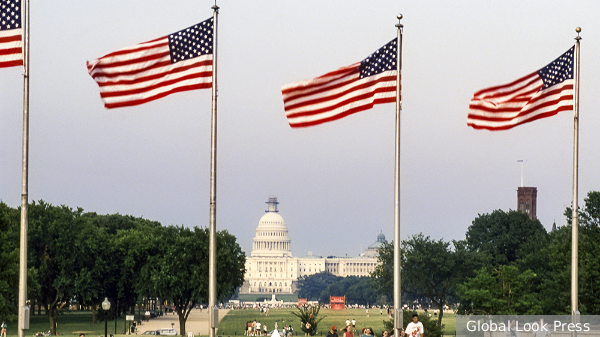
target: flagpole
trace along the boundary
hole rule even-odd
[[[209,274],[208,305],[210,312],[210,318],[209,337],[215,337],[218,324],[218,310],[216,304],[216,234],[216,177],[217,169],[216,165],[217,147],[217,23],[219,6],[215,5],[211,7],[213,10],[213,56],[212,68],[213,72],[212,83],[212,107],[211,140],[211,151],[210,204],[209,255]]]
[[[572,250],[571,263],[572,267],[571,278],[571,301],[572,315],[579,315],[578,306],[578,164],[579,126],[579,81],[580,71],[579,67],[580,51],[580,42],[581,38],[579,35],[581,28],[577,26],[576,30],[577,34],[575,46],[575,50],[574,85],[573,105],[574,111],[574,132],[573,155],[573,191],[572,214]]]
[[[26,4],[21,6],[21,10],[23,21],[23,72],[24,78],[23,101],[23,143],[22,166],[22,182],[21,205],[20,247],[19,295],[18,304],[19,308],[18,313],[18,337],[24,337],[24,329],[29,328],[28,315],[26,315],[27,285],[27,242],[28,220],[28,159],[29,137],[29,0],[25,0]]]
[[[397,59],[396,96],[396,115],[395,138],[395,177],[394,194],[395,198],[394,205],[394,292],[394,308],[395,312],[394,327],[394,336],[400,336],[400,330],[403,325],[403,316],[401,306],[401,283],[400,279],[401,265],[400,261],[401,257],[400,250],[400,128],[401,106],[402,102],[401,93],[402,43],[403,26],[399,21],[403,18],[402,14],[397,14],[398,24],[396,24],[397,30]]]

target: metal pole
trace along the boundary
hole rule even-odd
[[[579,34],[582,29],[577,26],[576,31],[578,35],[575,39],[576,41],[575,46],[574,87],[573,103],[574,115],[574,133],[573,156],[573,191],[572,214],[572,250],[571,263],[572,267],[571,282],[571,304],[572,314],[578,313],[578,151],[579,135],[578,131],[579,127],[579,68],[580,46],[580,38]]]
[[[117,328],[117,324],[119,313],[119,301],[117,298],[117,305],[115,309],[115,324],[114,333],[116,336]]]
[[[29,0],[27,0],[24,7],[22,2],[21,14],[23,19],[23,71],[24,79],[23,102],[23,143],[22,166],[22,182],[21,205],[20,247],[20,260],[18,314],[18,337],[24,337],[24,329],[28,328],[28,315],[25,315],[25,311],[27,295],[27,243],[28,221],[28,159],[29,137]]]
[[[516,161],[521,163],[521,185],[519,186],[523,187],[524,186],[523,181],[523,168],[524,164],[523,166],[524,161],[522,160],[518,160]]]
[[[208,309],[210,313],[211,319],[209,330],[209,337],[215,337],[216,333],[216,327],[215,318],[218,323],[218,312],[216,308],[216,176],[217,170],[216,166],[217,146],[217,23],[219,7],[216,4],[212,6],[213,12],[213,57],[212,68],[213,72],[212,77],[212,115],[211,138],[211,156],[210,199],[210,223],[209,246],[209,284]]]
[[[401,270],[400,237],[400,124],[402,99],[401,94],[402,47],[402,40],[403,26],[399,21],[403,18],[402,14],[397,14],[398,24],[396,24],[397,30],[397,51],[396,104],[395,146],[395,177],[394,194],[395,198],[394,205],[394,292],[394,308],[395,312],[394,325],[394,336],[400,336],[400,330],[403,324],[401,306],[401,281],[400,276]]]

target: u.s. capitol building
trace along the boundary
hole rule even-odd
[[[368,247],[360,257],[323,257],[314,255],[310,252],[305,257],[293,257],[291,251],[291,242],[284,219],[278,214],[276,197],[270,197],[268,203],[268,209],[259,222],[253,242],[251,256],[246,258],[246,271],[244,284],[240,289],[240,294],[293,294],[296,290],[296,283],[299,277],[311,275],[321,272],[328,271],[334,275],[343,277],[350,276],[369,276],[378,264],[378,252],[385,240],[384,234],[380,233],[377,237],[377,241]]]

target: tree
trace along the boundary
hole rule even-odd
[[[330,285],[340,280],[342,278],[332,274],[328,272],[323,272],[315,274],[308,276],[303,276],[298,279],[298,296],[301,298],[306,298],[309,300],[319,300],[321,293]]]
[[[317,330],[318,323],[322,321],[326,316],[319,317],[320,303],[317,307],[309,306],[305,304],[305,305],[297,307],[297,312],[293,310],[292,314],[296,316],[300,319],[301,323],[301,327],[302,331],[311,336],[316,334]]]
[[[208,302],[208,281],[209,267],[208,262],[209,252],[208,248],[209,230],[205,229],[171,226],[158,228],[154,233],[155,240],[152,244],[158,247],[158,254],[150,256],[140,271],[141,280],[140,291],[149,295],[163,298],[173,302],[179,316],[181,336],[186,335],[185,324],[193,307],[198,303]],[[243,276],[245,272],[245,256],[235,238],[226,231],[217,232],[217,298],[222,298],[230,296],[243,284]]]
[[[416,234],[408,240],[403,242],[404,253],[402,257],[403,285],[403,289],[408,292],[423,297],[427,297],[435,306],[439,310],[438,321],[438,325],[441,325],[445,305],[449,296],[455,291],[455,287],[464,276],[464,272],[471,270],[473,266],[469,265],[465,265],[468,261],[457,258],[458,254],[450,249],[450,242],[445,242],[441,239],[437,241],[431,239],[420,234]],[[462,255],[467,255],[467,251],[461,250]]]
[[[378,253],[378,263],[371,275],[371,280],[370,280],[372,287],[381,294],[389,298],[393,298],[394,280],[394,272],[393,268],[394,264],[394,246],[393,242],[390,243],[384,242]]]
[[[578,211],[579,234],[578,245],[578,272],[579,294],[585,294],[585,296],[579,296],[579,310],[581,314],[592,315],[600,314],[600,262],[600,191],[590,191],[584,201],[583,208]],[[569,314],[572,310],[570,305],[571,241],[572,209],[567,207],[565,214],[568,225],[559,228],[552,236],[552,241],[548,249],[552,277],[545,279],[541,290],[545,310],[555,314]],[[554,301],[554,309],[549,305]]]
[[[369,277],[362,277],[350,276],[346,277],[340,278],[335,282],[326,287],[321,293],[319,299],[320,303],[329,303],[330,296],[345,296],[346,302],[348,304],[355,304],[366,305],[370,303],[374,304],[377,300],[378,295],[374,289],[372,289],[370,279]]]
[[[217,298],[224,302],[227,298],[231,298],[235,293],[243,284],[244,280],[246,256],[240,246],[237,242],[237,238],[226,230],[216,232],[217,246]],[[209,229],[204,230],[208,232]]]
[[[464,242],[454,241],[454,250],[450,248],[450,243],[442,240],[436,241],[426,237],[422,234],[417,234],[402,243],[402,252],[401,257],[402,275],[401,279],[403,292],[411,293],[420,297],[428,297],[439,310],[438,325],[440,325],[443,317],[443,308],[449,297],[455,293],[456,286],[472,273],[475,268],[479,268],[485,260],[486,254],[480,255],[466,250]],[[380,264],[371,275],[373,284],[375,288],[385,293],[391,293],[393,288],[393,245],[385,245],[380,251],[379,260]]]
[[[549,233],[548,246],[537,252],[537,255],[542,258],[535,270],[539,274],[539,280],[540,284],[538,288],[543,314],[548,315],[567,315],[571,312],[570,298],[571,294],[570,290],[571,272],[571,226],[561,226],[555,231]],[[545,267],[543,270],[541,266]]]
[[[83,230],[83,223],[81,219],[82,209],[73,210],[65,206],[53,206],[41,200],[38,204],[32,203],[29,207],[29,233],[28,237],[29,257],[29,262],[37,271],[37,282],[39,286],[38,299],[47,309],[50,325],[51,334],[55,336],[59,310],[61,305],[70,301],[74,294],[75,282],[75,276],[77,272],[78,260],[82,254],[75,246],[77,235]]]
[[[0,317],[8,321],[14,321],[17,316],[17,304],[18,300],[15,295],[18,293],[19,267],[19,247],[17,246],[19,241],[19,211],[8,206],[4,202],[0,202],[0,297]]]
[[[73,291],[80,305],[92,307],[92,324],[97,324],[97,311],[96,309],[105,297],[114,298],[114,288],[115,280],[118,275],[118,261],[112,258],[114,247],[111,243],[111,239],[105,229],[99,226],[96,221],[98,217],[97,215],[87,214],[84,217],[85,225],[78,234],[77,239],[73,244],[78,252],[81,252],[77,261],[77,267],[74,271],[74,287]]]
[[[162,226],[159,222],[152,221],[141,218],[135,218],[127,216],[132,225],[125,225],[123,229],[118,230],[112,241],[114,246],[114,258],[121,261],[121,267],[118,272],[119,276],[118,281],[116,285],[120,300],[125,308],[134,308],[139,299],[151,295],[144,290],[147,288],[144,280],[141,275],[141,271],[150,257],[159,254],[160,243],[156,239],[156,234]],[[124,221],[120,218],[119,223]]]
[[[537,277],[530,269],[522,272],[515,266],[509,265],[501,265],[496,268],[489,268],[485,267],[479,270],[476,276],[468,280],[458,287],[461,304],[459,308],[459,313],[464,314],[493,315],[532,315],[541,314],[542,308],[537,293],[533,288],[533,280]]]
[[[497,210],[489,214],[479,215],[468,229],[466,235],[466,243],[469,250],[482,253],[486,253],[490,255],[492,264],[496,266],[516,262],[518,255],[523,248],[524,244],[530,240],[548,233],[537,219],[531,220],[527,214],[517,211],[513,211],[505,212],[501,210]]]

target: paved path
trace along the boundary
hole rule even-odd
[[[192,309],[186,323],[186,333],[192,331],[195,336],[200,335],[208,335],[209,329],[209,319],[208,310]],[[179,335],[181,332],[179,326],[179,319],[178,315],[174,315],[171,313],[158,317],[152,319],[148,322],[144,321],[142,325],[138,325],[137,334],[140,335],[145,331],[150,330],[155,330],[163,328],[172,328],[171,323],[175,323],[173,327],[177,330]],[[219,322],[228,313],[229,309],[219,309]]]

